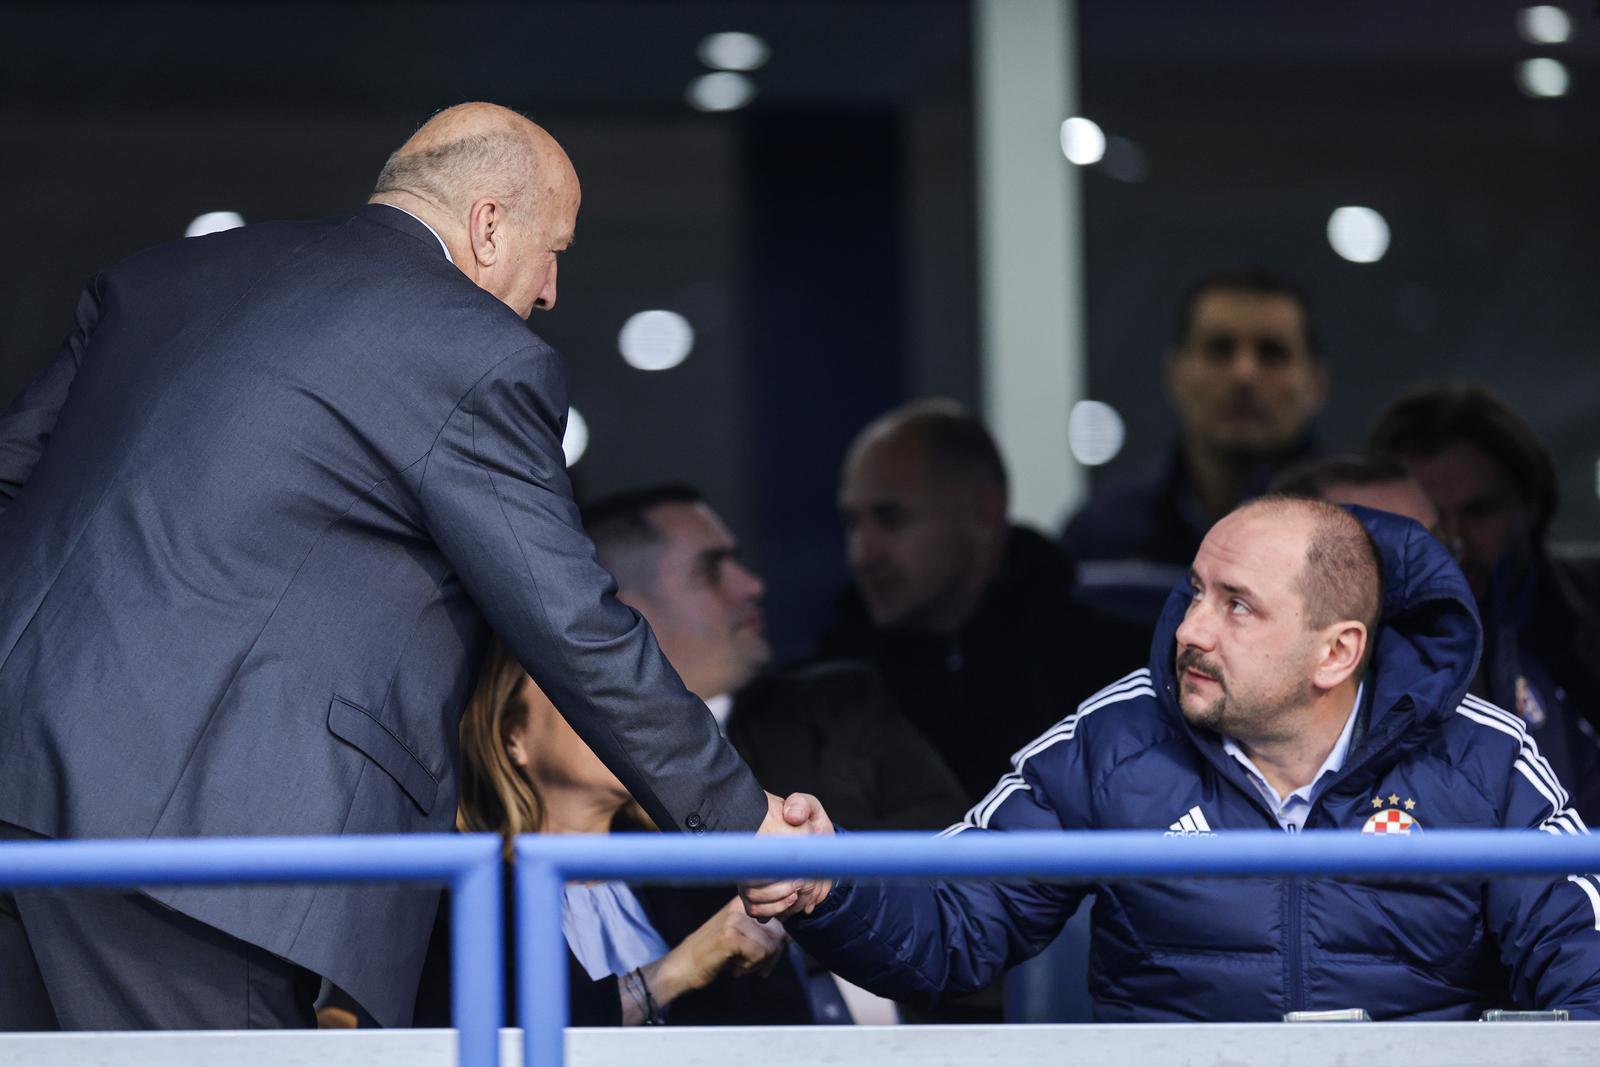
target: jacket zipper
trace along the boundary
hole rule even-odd
[[[1302,884],[1299,878],[1287,880],[1286,923],[1287,936],[1286,953],[1288,964],[1288,998],[1290,1011],[1304,1011],[1302,960],[1303,921],[1302,910]]]

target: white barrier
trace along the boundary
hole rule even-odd
[[[568,1067],[808,1067],[870,1064],[874,1067],[1016,1067],[1020,1064],[1161,1067],[1236,1067],[1241,1064],[1272,1064],[1276,1067],[1326,1067],[1399,1063],[1412,1067],[1589,1067],[1600,1048],[1600,1023],[1503,1023],[1170,1024],[985,1026],[568,1029]],[[454,1067],[458,1061],[453,1031],[365,1031],[26,1034],[0,1036],[0,1067],[433,1067]],[[521,1061],[521,1032],[501,1031],[501,1062],[509,1067]]]

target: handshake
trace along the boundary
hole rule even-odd
[[[809,913],[827,897],[832,881],[820,880],[790,880],[768,883],[742,885],[740,892],[748,916],[763,921],[774,918],[783,919],[800,912]],[[833,825],[816,797],[803,793],[793,793],[783,800],[768,792],[768,810],[757,834],[833,834]]]

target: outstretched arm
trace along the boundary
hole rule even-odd
[[[596,755],[612,770],[661,829],[695,833],[722,830],[755,831],[769,815],[766,796],[745,764],[722,737],[706,705],[683,687],[641,616],[615,599],[615,581],[598,563],[574,504],[560,445],[567,408],[564,375],[556,353],[530,336],[531,345],[501,362],[462,398],[422,466],[417,490],[428,530],[486,620]]]
[[[1088,887],[1041,883],[950,881],[927,883],[845,881],[807,915],[796,915],[786,924],[791,936],[832,971],[882,996],[926,1003],[986,986],[1013,965],[1039,952],[1053,939],[1081,901]],[[965,836],[990,832],[1082,829],[1094,824],[1092,776],[1079,721],[1098,706],[1093,698],[1013,756],[1012,769],[947,835],[956,849]],[[1143,684],[1132,676],[1118,685]]]

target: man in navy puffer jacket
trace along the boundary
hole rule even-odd
[[[1444,547],[1409,519],[1318,502],[1268,498],[1237,510],[1213,527],[1195,560],[1188,588],[1173,592],[1156,631],[1150,665],[1103,690],[1013,757],[1013,768],[950,834],[1056,829],[1153,829],[1184,836],[1266,829],[1392,833],[1451,828],[1515,828],[1569,835],[1588,832],[1517,717],[1465,693],[1480,657],[1481,633],[1468,586]],[[1374,1018],[1471,1019],[1488,1007],[1565,1008],[1576,1018],[1600,1018],[1600,883],[1584,876],[1414,883],[1319,879],[1173,880],[1079,886],[1037,883],[839,884],[812,914],[793,917],[789,932],[833,971],[882,995],[925,1002],[982,987],[1050,942],[1087,891],[1095,892],[1090,979],[1098,1019],[1106,1021],[1269,1021],[1295,1010],[1365,1008]],[[751,910],[781,910],[782,898],[748,890]]]

